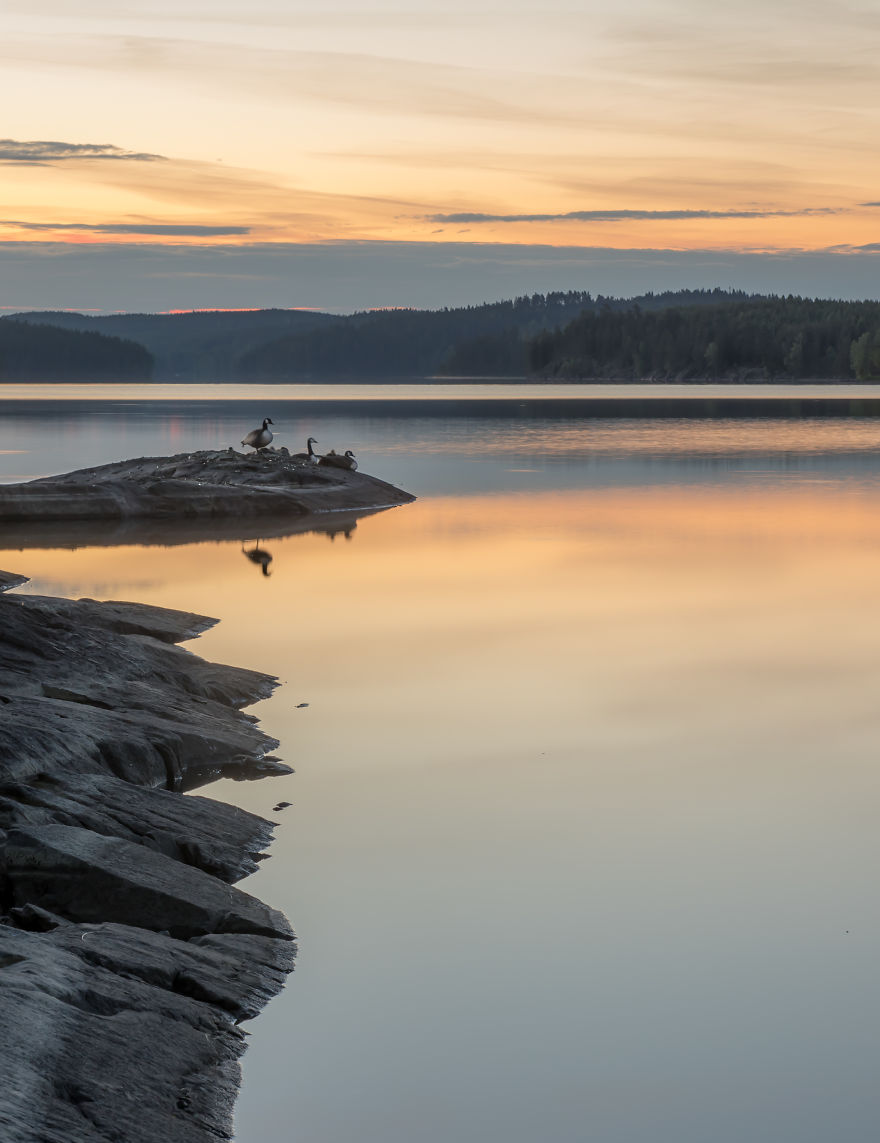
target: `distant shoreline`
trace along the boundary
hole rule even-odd
[[[785,377],[762,380],[750,379],[653,379],[649,378],[621,379],[610,377],[466,377],[430,376],[417,378],[368,378],[345,377],[332,380],[320,379],[257,380],[252,382],[206,381],[155,379],[140,381],[104,379],[61,379],[36,381],[0,379],[0,398],[5,389],[23,386],[129,386],[133,389],[141,389],[145,386],[170,387],[232,387],[247,397],[249,389],[275,389],[291,386],[303,386],[327,388],[350,386],[365,389],[373,387],[438,386],[466,386],[470,385],[539,387],[614,386],[618,388],[680,386],[696,389],[713,386],[734,389],[749,386],[767,388],[777,387],[795,388],[799,386],[832,387],[838,386],[875,388],[880,386],[880,378],[869,380],[857,380],[849,378],[799,378]]]
[[[880,388],[880,380],[857,380],[850,378],[798,378],[786,377],[763,379],[694,378],[676,379],[593,377],[463,376],[429,375],[416,377],[369,378],[346,376],[330,379],[298,378],[231,382],[227,380],[155,379],[140,381],[101,379],[88,380],[63,378],[52,380],[0,379],[0,395],[4,389],[19,386],[129,386],[135,389],[153,386],[159,387],[228,388],[247,394],[248,390],[264,387],[271,389],[289,386],[323,388],[351,386],[362,388],[378,387],[482,385],[493,386],[567,387],[608,385],[624,388],[642,386],[685,386],[689,388],[720,386],[733,389],[748,386],[760,387],[837,386]]]

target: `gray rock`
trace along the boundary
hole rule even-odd
[[[40,597],[0,595],[0,773],[19,781],[45,772],[106,773],[147,786],[188,786],[212,779],[226,768],[259,763],[278,743],[255,728],[253,719],[238,709],[270,694],[277,681],[261,673],[208,663],[186,650],[168,644],[170,639],[187,638],[215,622],[204,617],[133,604],[104,605],[90,601],[53,600]],[[158,637],[146,633],[153,624]]]
[[[28,577],[19,575],[12,573],[0,571],[0,592],[5,592],[28,582]]]
[[[109,464],[19,484],[0,486],[0,521],[103,520],[134,518],[198,520],[213,517],[293,517],[320,512],[379,508],[410,502],[415,497],[387,483],[359,472],[317,466],[291,457],[288,452],[269,449],[246,456],[232,450],[204,451],[166,457],[142,458]]]
[[[142,845],[232,883],[256,871],[273,832],[270,822],[231,805],[196,796],[183,799],[174,792],[158,789],[146,789],[110,775],[82,775],[75,779],[45,774],[24,783],[7,782],[0,793],[0,827],[7,831],[20,827],[53,824],[81,827],[101,836],[116,837]]]
[[[292,931],[285,917],[230,884],[255,869],[271,836],[271,823],[237,808],[179,792],[223,772],[240,777],[289,770],[266,753],[277,745],[239,708],[271,692],[276,681],[268,675],[208,663],[173,644],[209,627],[213,619],[142,606],[0,595],[0,959],[0,1138],[5,1143],[89,1143],[101,1139],[129,1143],[211,1143],[231,1137],[233,1104],[240,1080],[238,1060],[246,1044],[236,1022],[253,1017],[282,986],[296,956]],[[0,574],[0,592],[23,580]]]
[[[51,824],[10,829],[5,842],[5,894],[17,907],[32,901],[64,917],[83,922],[111,921],[169,933],[182,939],[210,933],[248,933],[292,940],[292,930],[284,917],[252,897],[197,868],[176,861],[151,848],[116,837],[105,837],[79,827]]]
[[[183,941],[162,933],[152,933],[120,924],[102,924],[97,926],[68,925],[55,935],[55,944],[69,950],[88,963],[218,1008],[237,1022],[255,1017],[269,999],[281,989],[294,964],[296,944],[253,934],[209,934]],[[230,964],[236,964],[235,974],[230,972]]]
[[[236,957],[131,930],[84,930],[72,926],[38,934],[0,926],[0,986],[2,990],[4,1050],[0,1058],[0,1137],[7,1143],[64,1143],[74,1141],[117,1140],[121,1143],[211,1143],[231,1137],[233,1103],[241,1077],[238,1062],[246,1040],[235,1024],[236,1013],[250,1014],[269,990],[276,990],[288,966],[284,960],[271,964],[272,980],[262,971],[262,992],[232,983],[243,966],[239,949]],[[203,993],[199,996],[188,995],[190,984]]]

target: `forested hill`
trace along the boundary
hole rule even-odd
[[[648,294],[632,299],[609,298],[578,292],[539,294],[476,306],[427,311],[401,309],[364,312],[346,316],[291,310],[228,311],[92,316],[67,313],[40,313],[15,316],[38,327],[118,334],[139,342],[156,360],[153,379],[171,381],[299,382],[368,381],[439,376],[480,377],[538,377],[567,379],[744,380],[847,378],[880,379],[880,303],[813,300],[791,297],[767,297],[717,289]],[[81,378],[78,363],[70,379]],[[0,319],[0,331],[13,319]]]
[[[564,328],[540,333],[529,346],[529,372],[543,377],[678,380],[724,379],[761,381],[775,379],[880,379],[880,303],[813,300],[790,296],[728,300],[702,307],[673,306],[649,311],[637,305],[624,309],[587,310]]]
[[[561,326],[582,312],[625,308],[634,305],[634,301],[594,296],[587,292],[572,291],[530,295],[483,305],[427,311],[404,309],[374,311],[351,315],[342,324],[280,339],[248,354],[241,361],[241,374],[256,380],[291,380],[302,377],[318,380],[444,376],[523,377],[529,372],[530,342],[541,331]],[[718,291],[683,291],[677,294],[648,294],[636,300],[644,309],[669,306],[673,297],[678,305],[706,305],[723,298],[748,296]]]
[[[36,326],[7,318],[0,321],[0,382],[25,381],[47,382],[58,381],[145,381],[151,379],[153,363],[152,355],[140,344],[100,334]]]
[[[154,379],[165,381],[298,381],[371,380],[383,377],[422,377],[446,373],[454,375],[524,376],[528,369],[530,340],[540,331],[562,326],[586,309],[616,309],[632,306],[634,301],[574,291],[539,294],[475,306],[429,311],[403,309],[370,311],[344,316],[301,310],[197,311],[178,314],[131,314],[89,315],[67,312],[31,312],[12,316],[30,323],[109,334],[133,339],[146,347],[155,357]],[[644,295],[635,301],[645,309],[676,305],[709,305],[721,298],[746,297],[717,290]]]
[[[35,324],[99,333],[133,340],[145,347],[154,357],[154,380],[195,382],[202,381],[220,382],[239,380],[238,361],[252,348],[294,332],[334,323],[339,320],[333,315],[310,311],[265,309],[234,311],[197,311],[181,313],[85,315],[80,313],[39,311],[13,315],[15,319]]]

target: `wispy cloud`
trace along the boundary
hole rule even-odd
[[[341,20],[348,27],[367,28],[413,28],[420,32],[426,28],[495,25],[498,13],[491,10],[459,9],[448,10],[441,4],[435,8],[420,4],[416,10],[406,10],[389,5],[381,9],[371,4],[367,9],[359,9],[355,3],[328,4],[312,9],[292,4],[247,8],[236,2],[225,4],[202,4],[169,0],[145,0],[123,3],[118,0],[89,0],[77,4],[77,15],[86,19],[110,21],[116,26],[125,21],[140,25],[151,22],[164,27],[182,24],[245,26],[249,28],[338,28]],[[70,0],[4,0],[4,10],[28,16],[38,14],[44,18],[70,18]]]
[[[7,226],[29,231],[66,231],[87,232],[112,235],[142,235],[190,237],[208,237],[246,235],[251,233],[251,228],[246,226],[231,226],[183,224],[129,223],[76,223],[32,222],[0,219],[0,226]]]
[[[81,156],[138,156],[118,146],[65,143],[23,143],[0,140],[0,165],[5,159],[13,166],[12,155],[45,155],[65,160],[57,162],[14,161],[25,170],[35,167],[50,171],[58,181],[65,177],[100,189],[100,201],[106,201],[107,192],[119,192],[125,205],[101,217],[95,208],[65,210],[66,219],[57,206],[48,211],[6,205],[10,216],[0,220],[0,226],[38,235],[53,232],[58,240],[78,234],[192,239],[243,238],[259,232],[262,237],[311,240],[350,237],[359,225],[364,234],[393,225],[394,217],[418,217],[438,204],[413,199],[308,189],[259,170],[165,155],[159,163],[76,161]],[[73,201],[81,202],[80,188],[74,186]],[[198,221],[182,222],[194,213],[197,205]]]
[[[640,72],[647,67],[653,78],[670,77],[706,80],[715,89],[734,84],[800,91],[807,87],[814,97],[827,88],[852,91],[866,83],[877,81],[878,65],[871,38],[880,28],[878,11],[858,10],[850,4],[821,0],[811,3],[800,0],[738,0],[737,4],[709,8],[700,0],[676,0],[638,11],[626,4],[607,12],[599,35],[611,49],[605,59],[616,69]],[[794,21],[797,25],[797,34],[791,34]]]
[[[73,143],[58,141],[22,141],[10,139],[0,139],[0,163],[22,163],[32,165],[44,165],[77,160],[101,160],[151,162],[164,160],[164,156],[147,153],[129,151],[112,144]]]
[[[699,209],[659,210],[620,209],[606,210],[585,210],[560,213],[510,214],[497,214],[474,212],[464,212],[426,215],[424,220],[434,223],[518,223],[568,221],[600,222],[637,221],[675,221],[695,219],[750,219],[840,214],[846,208],[804,208],[796,210],[721,210]]]
[[[825,248],[824,252],[838,254],[874,254],[880,252],[880,242],[855,245],[853,244],[839,244]]]
[[[364,52],[276,48],[141,35],[46,35],[10,38],[0,43],[0,59],[13,66],[47,65],[71,69],[158,76],[188,86],[226,92],[233,88],[264,99],[314,100],[392,116],[417,115],[488,122],[579,126],[583,124],[584,79],[565,76],[535,75],[528,91],[523,90],[523,75],[496,67],[430,62]]]

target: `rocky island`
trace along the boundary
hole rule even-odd
[[[194,522],[232,517],[254,519],[291,519],[315,513],[383,508],[411,502],[414,496],[363,472],[309,462],[285,449],[264,449],[247,455],[231,449],[216,451],[200,451],[172,456],[121,461],[17,484],[0,485],[0,522],[35,524],[42,521],[185,520]]]
[[[254,1016],[282,986],[295,961],[294,935],[286,917],[234,886],[264,859],[274,823],[223,803],[181,793],[223,774],[249,778],[290,771],[271,752],[278,746],[242,708],[270,694],[277,680],[265,674],[207,662],[177,645],[207,629],[216,620],[143,604],[48,598],[14,592],[26,577],[0,571],[0,1018],[5,1044],[0,1059],[0,1137],[6,1143],[78,1143],[111,1139],[127,1143],[207,1143],[230,1138],[245,1037],[239,1023]],[[0,518],[19,523],[114,518],[245,517],[311,519],[311,513],[380,508],[413,497],[362,474],[307,465],[281,453],[246,457],[231,451],[127,462],[0,489]]]

